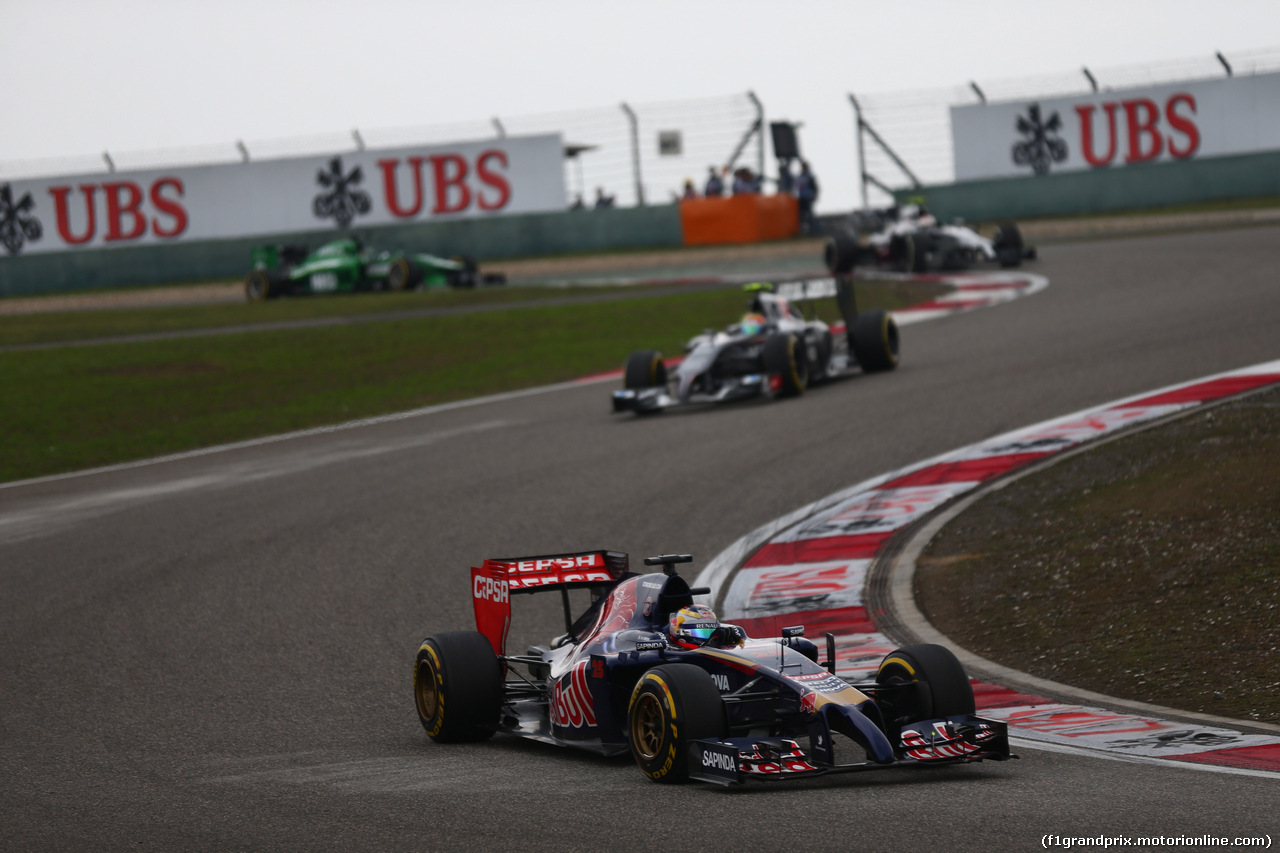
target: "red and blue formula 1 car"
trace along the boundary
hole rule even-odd
[[[784,628],[780,638],[752,639],[738,626],[717,623],[688,635],[700,638],[688,643],[669,633],[673,614],[711,611],[694,606],[694,597],[710,590],[693,588],[674,570],[688,555],[646,557],[645,565],[663,568],[651,574],[631,574],[626,553],[590,551],[541,557],[489,560],[471,573],[477,631],[440,632],[425,639],[417,653],[413,688],[419,717],[430,738],[439,742],[479,741],[499,732],[610,755],[630,752],[645,775],[658,783],[697,780],[729,785],[752,779],[777,780],[909,765],[920,766],[1011,758],[1005,724],[976,716],[971,684],[953,653],[938,645],[916,645],[894,651],[883,660],[873,681],[853,684],[835,675],[834,639],[826,635],[826,660],[820,663],[818,646],[803,636],[803,626]],[[558,591],[564,601],[566,632],[547,645],[532,646],[522,655],[505,649],[513,595]],[[575,619],[570,608],[570,590],[587,590],[591,603]]]

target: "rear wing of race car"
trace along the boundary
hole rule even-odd
[[[812,301],[818,299],[835,298],[846,329],[851,330],[858,315],[852,275],[839,275],[816,278],[779,282],[773,285],[774,292],[779,296],[793,302],[805,300]]]
[[[573,622],[568,593],[570,589],[583,588],[598,590],[612,586],[629,572],[629,556],[622,552],[600,550],[509,559],[505,558],[486,560],[482,566],[471,568],[474,607],[477,629],[488,638],[496,654],[503,657],[511,618],[510,595],[553,590],[561,591],[567,631]]]

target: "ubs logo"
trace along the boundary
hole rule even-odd
[[[7,183],[0,187],[0,242],[7,250],[10,255],[15,255],[22,249],[26,241],[38,241],[42,235],[42,225],[31,213],[34,203],[30,193],[25,193],[17,203],[13,201],[11,185]]]
[[[1065,161],[1069,155],[1066,142],[1058,135],[1062,128],[1062,121],[1056,110],[1046,119],[1042,118],[1040,104],[1029,105],[1026,116],[1017,116],[1015,127],[1024,138],[1012,146],[1013,162],[1020,167],[1030,165],[1036,175],[1049,173],[1051,163]]]
[[[340,157],[334,157],[329,163],[327,168],[317,172],[317,182],[325,191],[314,197],[313,204],[313,214],[320,219],[333,218],[340,228],[346,228],[357,215],[366,214],[371,210],[371,200],[369,194],[357,187],[364,180],[361,166],[356,166],[348,173],[344,173]]]

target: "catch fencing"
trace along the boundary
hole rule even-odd
[[[686,178],[701,189],[709,166],[742,165],[762,174],[764,166],[764,107],[751,92],[730,96],[599,107],[552,113],[495,117],[485,120],[381,129],[365,129],[267,140],[238,140],[221,144],[138,151],[110,151],[85,156],[0,162],[0,181],[59,175],[81,175],[201,165],[227,164],[312,155],[335,155],[368,149],[397,148],[559,132],[565,142],[564,179],[567,207],[579,201],[592,208],[601,194],[618,206],[667,203],[678,195]]]

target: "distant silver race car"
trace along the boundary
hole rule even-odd
[[[920,204],[907,205],[854,213],[845,227],[829,237],[825,249],[825,263],[832,273],[845,274],[858,265],[874,265],[907,272],[954,271],[963,270],[981,262],[993,262],[1009,269],[1036,257],[1035,249],[1025,245],[1019,227],[1012,223],[1001,224],[992,238],[985,237],[963,224],[942,224]]]
[[[858,365],[865,373],[895,369],[899,356],[899,335],[891,314],[881,310],[858,313],[851,278],[841,276],[776,283],[756,283],[745,286],[752,296],[747,315],[721,331],[708,331],[689,340],[684,358],[670,372],[659,351],[645,350],[632,353],[625,364],[624,388],[612,394],[613,412],[655,413],[677,405],[726,402],[761,396],[797,396],[812,384],[846,373]],[[833,328],[818,318],[806,318],[799,301],[835,297],[844,323]]]

